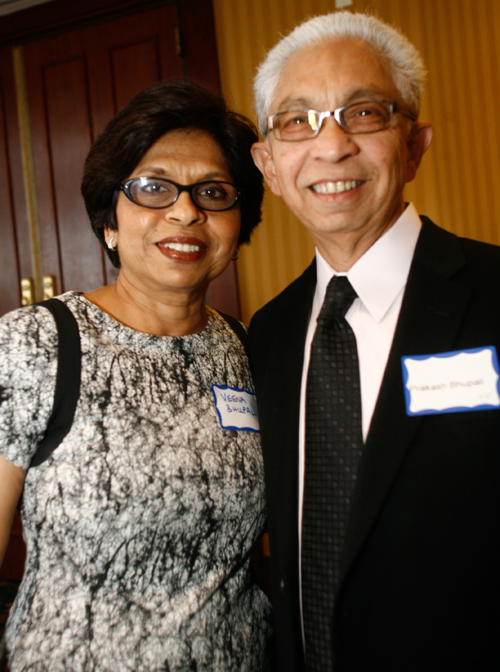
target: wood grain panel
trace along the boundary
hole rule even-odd
[[[7,103],[6,97],[4,75],[0,70],[0,234],[1,238],[0,253],[0,264],[2,279],[0,294],[0,315],[19,306],[19,292],[20,273],[18,259],[17,240],[14,222],[14,214],[11,196],[11,183],[12,179],[9,164],[7,142],[8,134],[6,122],[5,108]]]
[[[57,232],[61,289],[76,288],[80,290],[105,284],[100,246],[88,223],[83,200],[78,194],[83,165],[91,143],[90,114],[88,102],[87,76],[84,57],[48,66],[42,69],[48,141],[53,189],[55,224]]]
[[[500,93],[500,3],[496,0],[354,0],[351,11],[368,11],[399,27],[420,50],[430,72],[421,117],[434,123],[435,135],[431,148],[425,157],[416,180],[406,187],[407,199],[414,201],[418,210],[449,230],[465,236],[500,244],[500,188],[500,127],[497,122]],[[335,9],[333,0],[240,0],[214,0],[215,15],[222,89],[228,100],[241,112],[253,118],[252,80],[258,65],[267,51],[278,41],[279,37],[310,16],[326,13]],[[312,256],[313,248],[308,235],[277,198],[267,193],[264,220],[251,247],[243,251],[238,262],[238,270],[243,316],[247,321],[254,311],[300,274]]]
[[[20,305],[20,278],[31,276],[30,240],[24,196],[22,161],[21,156],[12,57],[10,52],[0,52],[0,241],[0,315],[16,308]]]
[[[155,35],[152,39],[143,42],[112,49],[110,51],[111,68],[115,101],[115,108],[119,110],[138,92],[146,86],[162,79],[158,40]]]
[[[5,98],[3,81],[0,75],[0,213],[0,234],[1,238],[0,253],[0,264],[2,279],[2,287],[0,291],[0,315],[19,306],[19,288],[20,276],[18,260],[17,241],[14,224],[14,214],[12,206],[10,183],[11,182],[6,143],[7,135],[4,110]]]
[[[175,51],[174,32],[177,26],[176,6],[172,5],[152,11],[44,40],[25,47],[26,78],[29,97],[44,274],[56,276],[58,292],[73,289],[88,291],[116,279],[116,271],[105,258],[90,228],[80,193],[80,186],[83,163],[92,142],[112,116],[137,92],[154,81],[167,76],[182,76],[182,63]]]
[[[178,0],[179,21],[181,28],[181,38],[183,73],[185,77],[201,82],[215,91],[220,93],[220,84],[217,57],[217,50],[213,9],[211,0]]]
[[[92,84],[92,95],[97,94],[97,88],[101,83],[103,69],[111,79],[110,84],[113,96],[113,108],[106,120],[106,123],[131,97],[150,84],[161,79],[183,77],[182,58],[176,53],[176,30],[179,28],[176,5],[171,5],[133,16],[109,24],[105,23],[82,32],[89,65],[90,80]],[[103,126],[94,116],[93,120],[97,134],[103,130]],[[102,105],[92,105],[93,110],[101,109]],[[111,35],[109,28],[113,26]]]

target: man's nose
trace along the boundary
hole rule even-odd
[[[346,133],[333,116],[324,118],[318,135],[314,138],[312,150],[313,155],[333,161],[339,161],[346,157],[355,155],[359,150],[355,137],[351,134]]]

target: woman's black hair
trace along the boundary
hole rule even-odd
[[[264,190],[262,176],[252,160],[250,149],[253,143],[258,141],[257,131],[253,123],[245,117],[228,109],[223,98],[201,85],[185,80],[166,80],[152,85],[136,95],[108,124],[106,128],[93,145],[86,160],[81,190],[92,227],[114,266],[120,266],[118,253],[108,249],[104,237],[104,229],[117,229],[115,211],[118,189],[121,183],[131,175],[143,156],[158,139],[170,131],[181,129],[196,129],[206,132],[218,143],[226,160],[232,179],[240,193],[241,229],[238,244],[249,243],[251,233],[261,220],[261,209]]]

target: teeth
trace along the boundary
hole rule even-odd
[[[324,182],[317,184],[313,185],[312,188],[316,193],[327,194],[336,194],[348,191],[362,184],[362,181],[352,180],[347,180],[345,181],[338,181],[334,182],[332,181]]]
[[[190,252],[196,252],[200,250],[199,246],[177,243],[166,243],[161,245],[162,246],[176,251],[189,253]]]

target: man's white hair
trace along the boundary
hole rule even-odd
[[[258,69],[254,84],[255,103],[260,131],[266,137],[268,132],[267,119],[283,67],[290,57],[298,50],[310,44],[325,40],[347,37],[360,39],[372,45],[381,55],[386,62],[395,84],[409,110],[411,115],[417,118],[420,111],[421,100],[426,71],[422,58],[418,51],[405,35],[375,17],[366,14],[341,11],[315,17],[307,20],[298,26],[270,50]]]

